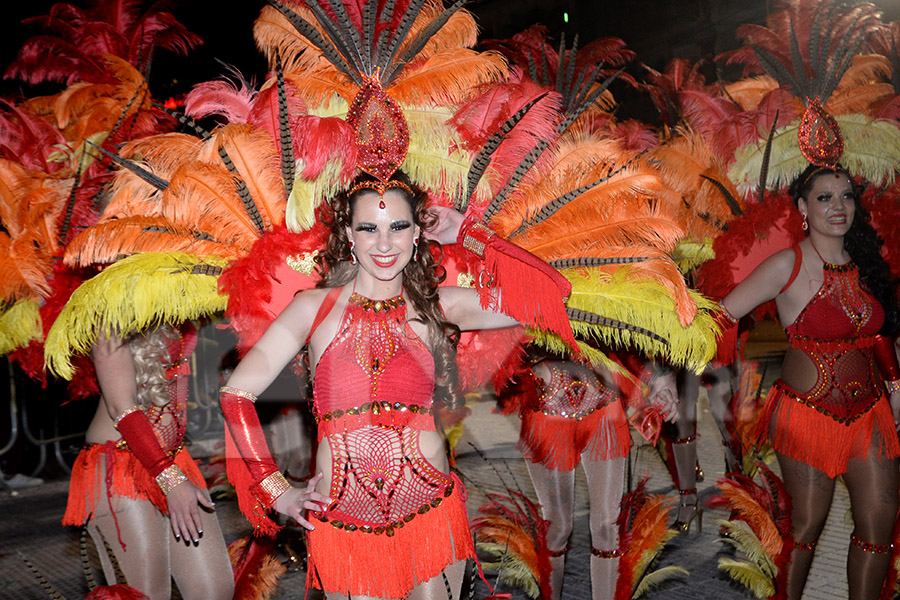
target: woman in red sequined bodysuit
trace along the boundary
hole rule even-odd
[[[439,280],[425,232],[438,243],[456,242],[463,217],[454,211],[434,209],[439,219],[426,212],[424,193],[412,189],[405,177],[397,174],[387,182],[364,180],[332,201],[332,231],[324,258],[326,288],[299,293],[237,367],[220,395],[231,437],[248,470],[246,485],[236,484],[253,492],[242,510],[260,529],[270,527],[261,515],[269,505],[309,528],[309,585],[324,590],[328,598],[459,598],[466,559],[475,558],[462,485],[450,472],[442,441],[436,430],[431,410],[435,398],[454,408],[463,400],[454,386],[453,343],[460,330],[511,326],[514,319],[482,307],[476,290],[436,286]],[[254,432],[257,425],[252,401],[307,344],[314,392],[314,412],[318,425],[317,476],[303,489],[284,485],[262,441]]]
[[[885,335],[891,357],[897,326],[897,307],[886,265],[878,252],[879,243],[847,172],[810,166],[791,187],[809,236],[796,247],[777,253],[765,261],[722,302],[727,311],[737,319],[773,297],[790,340],[780,378],[767,401],[768,431],[793,503],[792,518],[794,548],[780,592],[791,598],[800,598],[818,538],[831,504],[836,476],[842,476],[849,490],[854,526],[847,563],[850,599],[876,599],[890,564],[891,528],[898,510],[898,457],[900,450],[895,426],[900,412],[900,393],[886,394],[880,379],[896,379],[896,360],[875,362]],[[897,389],[892,381],[887,389]]]
[[[626,460],[632,444],[629,425],[621,397],[609,371],[559,359],[545,359],[536,363],[513,390],[522,421],[518,446],[523,453],[545,519],[551,521],[547,533],[547,546],[550,552],[550,600],[561,598],[565,561],[574,520],[575,469],[580,463],[585,472],[589,496],[591,543],[590,563],[592,598],[596,600],[611,600],[616,592],[620,551],[616,521],[625,485]],[[655,377],[650,381],[650,401],[660,405],[666,420],[677,417],[674,373],[670,373]]]
[[[184,599],[231,599],[233,592],[233,575],[225,544],[202,476],[183,444],[185,438],[189,358],[196,343],[196,331],[189,322],[178,331],[166,325],[126,340],[114,336],[97,338],[91,353],[102,395],[98,408],[86,434],[87,445],[73,467],[67,508],[63,525],[86,525],[100,552],[107,582],[115,583],[115,567],[102,549],[107,542],[129,585],[154,600],[170,599],[172,578]]]

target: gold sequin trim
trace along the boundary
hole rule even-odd
[[[175,487],[183,482],[187,481],[187,477],[182,470],[178,466],[173,464],[168,467],[158,474],[155,479],[157,484],[166,496]]]
[[[236,388],[227,386],[222,386],[219,391],[220,395],[223,394],[231,394],[245,399],[255,403],[258,398],[253,394],[249,392]]]
[[[316,257],[320,254],[318,250],[312,252],[308,252],[301,255],[292,255],[287,257],[286,260],[287,265],[292,269],[305,275],[310,276],[314,272],[316,265]]]
[[[135,405],[125,410],[114,419],[113,423],[115,427],[118,427],[119,422],[127,416],[133,413],[141,410],[139,406]]]
[[[851,417],[841,417],[807,399],[800,396],[782,385],[779,385],[778,388],[784,395],[834,420],[839,423],[849,426],[863,416],[872,409],[880,398],[874,398],[871,403],[855,415]]]
[[[384,412],[409,412],[414,414],[431,415],[433,410],[429,407],[414,404],[408,405],[400,402],[376,401],[366,403],[356,407],[349,408],[345,410],[339,409],[320,415],[315,416],[316,424],[323,421],[326,422],[340,418],[344,416],[353,416],[362,415],[370,412],[374,415],[378,415]]]
[[[472,236],[472,232],[477,230],[483,238],[488,239],[495,234],[492,230],[483,224],[479,222],[470,226],[463,240],[462,246],[480,257],[484,257],[485,242]]]
[[[267,497],[266,505],[272,506],[277,498],[292,487],[281,472],[276,471],[265,478],[259,483],[259,487]]]

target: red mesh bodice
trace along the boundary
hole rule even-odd
[[[857,268],[853,263],[839,266],[826,263],[824,267],[824,281],[819,291],[804,308],[794,323],[786,328],[792,348],[802,350],[810,359],[817,369],[817,380],[802,393],[804,402],[839,420],[852,420],[870,408],[880,394],[876,381],[873,347],[875,337],[884,322],[884,313],[880,303],[860,286]],[[792,388],[801,389],[795,382],[791,382]]]
[[[435,366],[431,353],[408,325],[405,300],[400,297],[376,304],[354,293],[349,300],[336,336],[322,354],[315,371],[313,411],[319,426],[319,439],[334,433],[373,424],[386,425],[410,425],[423,430],[435,430],[431,413]]]
[[[163,406],[152,405],[144,410],[163,449],[170,452],[176,451],[183,443],[186,431],[186,409],[189,377],[191,373],[189,361],[197,342],[197,331],[189,322],[181,328],[179,337],[172,339],[168,346],[170,362],[166,367],[167,389],[170,401]],[[125,447],[124,441],[120,441],[118,446]]]
[[[617,397],[615,393],[604,386],[593,372],[587,368],[575,370],[576,366],[571,364],[564,369],[553,363],[547,363],[552,378],[543,385],[538,407],[544,414],[555,415],[578,420],[607,405]]]
[[[321,518],[336,527],[350,531],[393,535],[394,530],[441,503],[453,490],[453,479],[436,468],[422,455],[419,444],[420,430],[435,431],[431,412],[434,383],[434,363],[430,352],[409,327],[405,302],[402,297],[376,303],[355,294],[350,297],[336,336],[322,355],[316,368],[314,383],[314,411],[319,428],[319,440],[326,439],[332,455],[332,479],[330,497],[334,500]]]

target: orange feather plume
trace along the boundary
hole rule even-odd
[[[264,229],[283,222],[286,203],[285,193],[280,171],[279,155],[270,136],[264,131],[254,129],[252,125],[240,124],[230,124],[216,130],[211,139],[203,144],[197,159],[212,165],[222,165],[222,159],[219,154],[219,147],[224,148],[237,170],[237,174],[244,182],[263,219]]]

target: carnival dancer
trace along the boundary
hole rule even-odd
[[[309,528],[309,583],[332,597],[432,598],[444,593],[446,580],[454,598],[458,598],[466,559],[474,557],[461,482],[449,473],[441,437],[436,433],[431,409],[436,398],[455,408],[462,401],[455,387],[452,343],[460,330],[514,326],[516,320],[481,306],[476,290],[438,285],[429,235],[438,243],[460,242],[477,252],[494,243],[512,245],[448,209],[438,210],[440,220],[426,212],[426,195],[412,186],[401,172],[384,181],[365,176],[347,193],[339,194],[333,201],[332,229],[323,261],[327,275],[324,288],[300,293],[238,365],[220,396],[232,438],[247,467],[258,498]],[[316,462],[317,474],[304,489],[290,487],[272,463],[258,427],[253,400],[307,344],[320,442]],[[534,273],[559,281],[562,300],[568,283],[540,261],[532,259]]]
[[[723,300],[723,307],[737,319],[774,297],[790,343],[780,377],[766,403],[768,434],[776,452],[787,491],[791,495],[794,547],[787,570],[786,597],[800,599],[819,536],[830,508],[836,477],[841,476],[849,489],[854,526],[847,564],[850,598],[877,598],[889,567],[892,523],[898,510],[898,458],[900,450],[895,426],[900,422],[900,375],[892,342],[898,327],[898,311],[893,282],[879,250],[880,244],[848,172],[840,166],[808,166],[790,188],[809,236],[791,249],[780,251],[761,264]],[[886,394],[879,380],[885,380]]]
[[[189,322],[181,328],[162,326],[124,339],[113,334],[98,337],[91,352],[102,396],[86,435],[87,444],[73,466],[67,510],[62,524],[87,527],[98,549],[108,544],[128,584],[153,600],[171,598],[173,578],[182,597],[194,599],[230,599],[234,589],[232,570],[223,538],[202,474],[184,446],[190,357],[196,343],[197,332]],[[115,567],[105,551],[99,553],[107,581],[116,582]]]
[[[581,464],[586,476],[590,509],[591,555],[590,563],[592,596],[593,600],[612,599],[617,589],[619,560],[622,555],[616,522],[625,484],[626,459],[632,445],[629,423],[618,387],[608,369],[586,365],[532,349],[530,355],[538,360],[502,395],[503,403],[511,402],[517,405],[522,420],[518,448],[522,451],[544,518],[548,521],[547,544],[550,554],[549,588],[553,600],[561,598],[565,562],[574,521],[575,469]],[[664,418],[671,421],[677,417],[675,379],[672,370],[655,374],[650,381],[650,401],[659,407]]]

